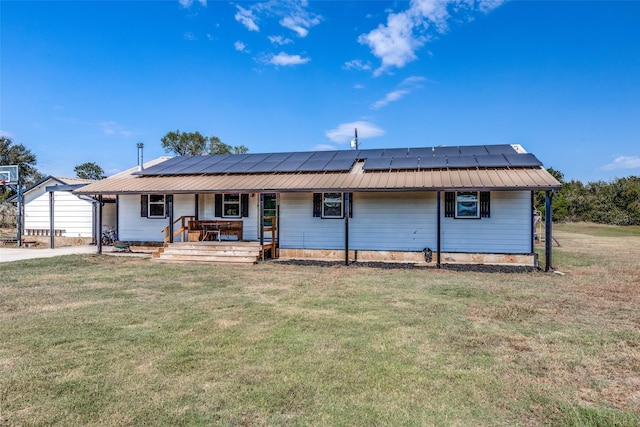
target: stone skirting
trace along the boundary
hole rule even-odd
[[[446,253],[442,252],[441,257],[441,264],[467,264],[490,265],[537,266],[537,258],[535,254],[489,254],[467,253]],[[424,264],[436,264],[437,253],[433,252],[431,262],[427,263],[424,252],[396,251],[374,251],[350,250],[349,255],[349,261],[372,262],[390,262]],[[345,254],[343,250],[301,249],[291,249],[279,248],[279,259],[299,259],[340,261],[345,259]]]

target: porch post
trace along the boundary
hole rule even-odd
[[[437,257],[436,266],[439,270],[441,267],[441,193],[439,190],[437,193]]]
[[[348,191],[347,193],[344,193],[344,198],[345,204],[344,208],[345,226],[345,265],[349,266],[349,217],[350,199]]]
[[[195,210],[195,218],[194,218],[196,221],[199,220],[199,194],[196,193],[195,196],[194,204]]]
[[[261,249],[262,254],[261,256],[264,261],[264,247],[263,249],[264,243],[264,194],[259,192],[259,238]]]
[[[97,243],[97,253],[102,255],[102,235],[103,213],[103,198],[101,194],[98,197],[97,210],[98,208],[97,219],[97,226],[98,230]],[[116,218],[117,216],[117,207],[116,209]]]
[[[55,200],[54,191],[49,191],[49,213],[50,219],[49,217],[50,235],[50,248],[53,249],[55,248],[55,240],[54,236],[55,232],[54,225],[55,227],[54,220],[54,208]]]
[[[552,262],[552,244],[553,240],[552,227],[552,203],[553,191],[546,191],[545,204],[545,272],[547,272],[551,269],[553,269]]]
[[[534,203],[535,204],[534,190],[531,193],[531,220],[530,218],[531,228],[530,234],[531,242],[531,254],[534,254],[535,250],[535,241],[534,237],[535,233],[535,213],[536,211]]]
[[[169,222],[169,243],[173,243],[174,226],[173,201],[173,196],[171,193],[170,195],[166,195],[167,199],[167,203]]]

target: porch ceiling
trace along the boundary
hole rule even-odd
[[[559,182],[541,166],[529,168],[491,168],[412,170],[400,170],[354,174],[341,172],[245,174],[195,175],[165,176],[137,176],[130,173],[122,173],[107,179],[84,186],[73,193],[91,195],[163,193],[171,194],[190,193],[238,192],[310,192],[333,191],[427,191],[468,190],[548,190],[561,188]]]

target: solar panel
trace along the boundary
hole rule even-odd
[[[447,161],[448,167],[477,167],[478,163],[476,160],[475,156],[464,155],[454,156],[447,156]]]
[[[376,157],[372,158],[367,158],[363,166],[363,170],[367,171],[368,170],[386,170],[390,169],[392,159],[383,157]]]
[[[297,170],[300,171],[304,171],[308,172],[313,171],[322,171],[329,162],[327,160],[323,159],[318,159],[320,160],[309,160],[300,166]]]
[[[417,169],[419,164],[419,157],[400,157],[398,158],[392,158],[391,169],[409,170],[413,169]]]
[[[353,165],[355,159],[333,159],[324,166],[323,171],[349,171]]]
[[[366,150],[360,150],[357,157],[359,159],[367,159],[379,157],[382,157],[384,153],[384,149],[368,149]]]
[[[530,166],[541,166],[542,164],[533,154],[529,153],[522,154],[505,154],[505,157],[511,166],[525,167]]]
[[[444,146],[442,147],[434,147],[434,149],[433,154],[439,156],[451,156],[460,155],[460,151],[459,151],[458,147],[452,147]]]
[[[476,160],[477,160],[480,167],[505,167],[510,165],[506,158],[500,154],[492,155],[476,156]]]
[[[489,154],[512,154],[516,153],[516,152],[512,146],[508,144],[502,144],[500,145],[489,145],[485,146]]]
[[[422,148],[410,148],[407,155],[411,157],[429,157],[433,156],[433,148],[429,147],[426,147]]]
[[[424,169],[430,169],[447,168],[447,158],[444,156],[433,156],[429,157],[420,157],[420,167]]]
[[[488,152],[485,146],[461,146],[459,147],[461,155],[486,155],[489,153]]]
[[[393,158],[406,157],[408,152],[408,149],[404,148],[405,149],[385,149],[382,155],[384,157],[391,157]]]

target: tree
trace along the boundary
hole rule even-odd
[[[19,182],[24,187],[29,187],[44,177],[36,168],[36,156],[22,144],[14,144],[11,138],[0,136],[0,165],[18,165],[19,173]],[[0,188],[0,202],[11,196],[14,192],[6,187],[3,192]]]
[[[248,152],[248,148],[244,145],[236,146],[232,146],[224,143],[216,136],[212,136],[208,138],[210,142],[209,150],[209,154],[243,154]]]
[[[208,138],[202,135],[198,132],[181,132],[178,130],[168,132],[165,136],[161,138],[162,145],[167,153],[172,152],[179,155],[201,155],[207,152],[207,148]]]
[[[73,167],[77,177],[83,179],[96,180],[100,180],[106,178],[104,174],[104,170],[97,164],[93,162],[87,162]]]

